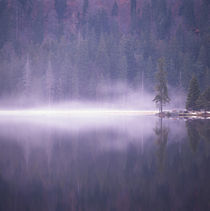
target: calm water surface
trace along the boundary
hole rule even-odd
[[[1,118],[0,123],[0,210],[5,211],[53,211],[86,210],[94,211],[109,210],[131,211],[140,210],[158,210],[162,211],[179,210],[210,210],[210,120],[180,120],[166,119],[162,120],[151,116],[103,116],[105,117],[37,118]]]

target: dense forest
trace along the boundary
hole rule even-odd
[[[207,88],[210,82],[210,0],[204,0],[76,0],[0,0],[0,96],[13,98],[20,95],[28,99],[34,98],[50,102],[74,99],[96,99],[100,98],[99,88],[101,84],[113,84],[119,82],[125,83],[132,88],[141,88],[150,91],[154,90],[155,73],[157,69],[157,62],[160,57],[164,57],[169,86],[185,93],[187,89],[193,73],[198,79],[201,91]]]

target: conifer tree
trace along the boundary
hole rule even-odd
[[[197,109],[201,110],[202,109],[206,111],[210,111],[210,87],[208,87],[199,97],[196,103],[197,105]]]
[[[99,44],[97,51],[96,59],[98,67],[102,68],[101,69],[102,75],[103,75],[108,78],[109,76],[109,59],[107,49],[106,43],[104,35],[102,35],[100,39]]]
[[[58,17],[58,19],[61,20],[64,18],[66,9],[67,7],[67,1],[65,0],[55,0],[54,5],[55,3],[55,7]]]
[[[194,76],[193,76],[190,82],[187,98],[186,107],[186,109],[191,110],[196,110],[197,108],[197,101],[200,95],[200,93],[198,81],[196,77]]]
[[[204,105],[204,109],[207,111],[210,111],[210,87],[208,87],[204,92],[203,96],[204,96],[205,101]]]
[[[136,24],[136,10],[137,4],[136,0],[130,0],[130,7],[131,21],[131,29],[134,30],[135,30]]]
[[[118,16],[118,5],[116,1],[115,0],[112,10],[112,16]]]
[[[83,16],[85,16],[87,12],[89,5],[89,1],[88,0],[84,0],[83,5]]]
[[[136,14],[136,3],[137,5],[136,0],[130,0],[130,5],[131,13],[131,17],[135,16]]]
[[[47,96],[46,96],[48,101],[48,105],[51,105],[53,97],[53,82],[54,84],[53,72],[52,67],[51,60],[49,57],[48,64],[46,72],[46,88]]]
[[[23,74],[23,92],[25,97],[28,97],[30,93],[31,86],[32,74],[30,64],[29,55],[27,55],[26,63],[24,67]]]
[[[153,100],[158,106],[161,113],[162,113],[163,107],[165,104],[170,102],[170,99],[168,95],[168,90],[167,86],[166,73],[164,69],[164,67],[165,63],[163,58],[160,58],[158,62],[158,71],[156,77],[157,82],[156,83],[156,93],[157,93],[154,99]]]

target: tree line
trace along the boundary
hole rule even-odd
[[[201,91],[205,90],[210,83],[210,69],[208,44],[210,40],[208,25],[209,15],[208,11],[210,4],[205,0],[198,2],[194,0],[176,1],[172,3],[168,0],[137,1],[131,0],[123,7],[123,3],[119,1],[109,0],[96,6],[89,0],[80,1],[62,0],[47,1],[15,0],[11,1],[3,0],[0,3],[0,57],[0,96],[9,96],[13,97],[23,93],[32,98],[39,97],[45,100],[53,102],[59,100],[86,98],[96,99],[101,97],[98,88],[102,83],[110,84],[120,80],[133,88],[145,86],[144,90],[154,91],[155,74],[159,58],[164,56],[168,84],[173,87],[186,93],[192,74],[195,74],[200,84]]]
[[[202,92],[200,91],[199,82],[198,84],[198,79],[194,76],[193,76],[190,82],[187,98],[186,104],[186,108],[189,110],[201,110],[210,111],[210,86],[205,90]]]
[[[202,110],[206,111],[210,111],[210,86],[202,92],[200,90],[199,84],[198,80],[195,75],[193,75],[191,81],[190,81],[187,95],[186,104],[186,108],[187,110],[196,111]],[[156,94],[153,100],[157,105],[161,114],[163,112],[163,108],[166,104],[170,102],[170,98],[168,94],[167,79],[166,75],[164,58],[160,58],[158,62],[158,71],[156,74],[156,84],[155,88]]]

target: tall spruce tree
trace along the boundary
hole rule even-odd
[[[167,86],[166,73],[164,69],[165,63],[163,58],[160,58],[158,62],[158,71],[156,75],[156,93],[157,93],[154,99],[153,100],[158,106],[161,113],[162,113],[163,109],[163,107],[165,104],[170,102],[170,99],[168,95],[168,90]]]
[[[83,16],[85,16],[87,12],[89,5],[89,1],[88,0],[84,0],[83,3]]]
[[[53,84],[54,84],[53,71],[52,66],[51,59],[49,56],[47,69],[45,74],[46,88],[46,99],[47,97],[48,105],[50,106],[53,100],[53,93],[54,95],[53,90],[54,92],[53,87],[54,89]]]
[[[25,66],[23,70],[23,93],[24,97],[28,98],[30,94],[31,88],[32,77],[32,73],[30,65],[30,62],[29,55],[27,55]]]
[[[197,108],[197,100],[198,100],[200,95],[200,91],[198,81],[194,74],[192,78],[193,79],[191,79],[188,92],[186,105],[186,109],[191,110],[196,110]]]
[[[131,22],[131,29],[132,31],[135,30],[136,24],[136,10],[137,4],[136,0],[130,0],[130,8]]]
[[[206,111],[210,111],[210,87],[209,87],[201,94],[196,102],[197,106],[196,104],[198,110],[202,110],[201,109]]]
[[[116,1],[115,0],[112,10],[112,14],[111,12],[112,16],[118,16],[118,5]]]
[[[204,98],[204,107],[205,111],[210,111],[210,87],[208,87],[204,92],[203,94]]]
[[[54,5],[55,5],[55,9],[57,13],[58,19],[61,20],[64,18],[67,6],[67,1],[65,0],[55,0]]]

